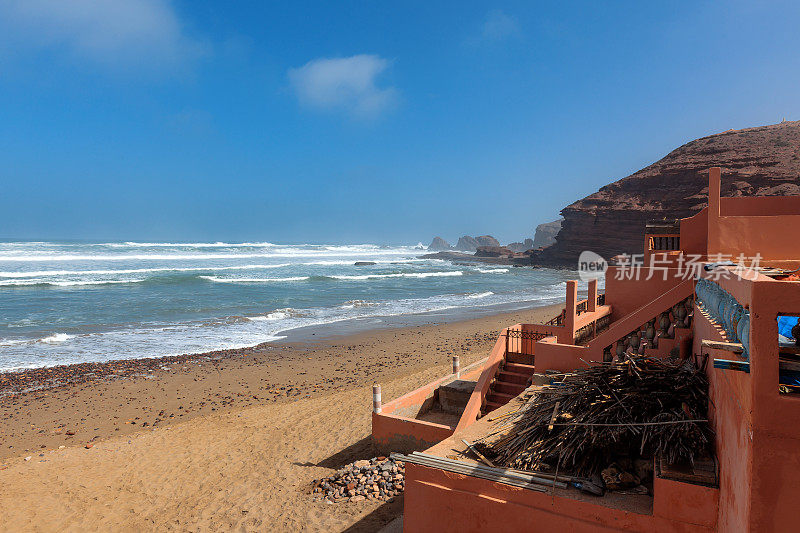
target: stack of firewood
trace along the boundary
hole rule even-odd
[[[705,371],[690,360],[683,362],[626,354],[622,361],[611,364],[596,364],[565,375],[563,379],[529,395],[522,407],[503,422],[509,430],[487,447],[497,463],[519,469],[553,468],[583,476],[597,474],[620,457],[658,457],[670,464],[684,462],[693,463],[696,458],[706,455],[714,438],[707,424],[708,383]]]

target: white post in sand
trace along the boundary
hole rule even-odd
[[[459,356],[453,356],[452,359],[453,374],[455,374],[456,378],[460,378],[460,360]]]
[[[381,413],[381,384],[373,384],[373,413]]]

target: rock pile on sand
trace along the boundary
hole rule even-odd
[[[377,457],[370,460],[359,460],[345,466],[332,475],[313,482],[313,493],[319,498],[331,502],[374,500],[388,500],[404,491],[404,463],[385,457]]]

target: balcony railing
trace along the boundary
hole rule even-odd
[[[500,335],[506,336],[506,353],[517,353],[533,355],[534,349],[534,344],[538,341],[549,336],[554,335],[554,332],[541,332],[527,331],[516,329],[510,329]]]
[[[562,310],[562,313],[546,322],[545,325],[554,326],[563,326],[564,324],[564,313]]]

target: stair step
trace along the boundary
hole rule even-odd
[[[525,374],[505,371],[501,370],[498,375],[497,379],[504,382],[522,385],[526,385],[530,378],[530,374]]]
[[[492,390],[486,395],[487,401],[489,401],[502,404],[503,405],[515,397],[516,395],[509,394]]]
[[[503,367],[504,371],[512,372],[529,376],[535,372],[535,368],[533,365],[529,365],[517,363],[506,362]]]
[[[528,365],[534,365],[534,356],[530,354],[526,354],[513,352],[507,352],[505,360],[507,362],[514,363],[518,363]]]
[[[483,409],[483,414],[486,414],[500,407],[505,404],[503,404],[487,401]]]
[[[503,393],[511,394],[516,396],[525,390],[525,385],[517,383],[513,383],[502,381],[495,381],[492,386],[492,390]]]

